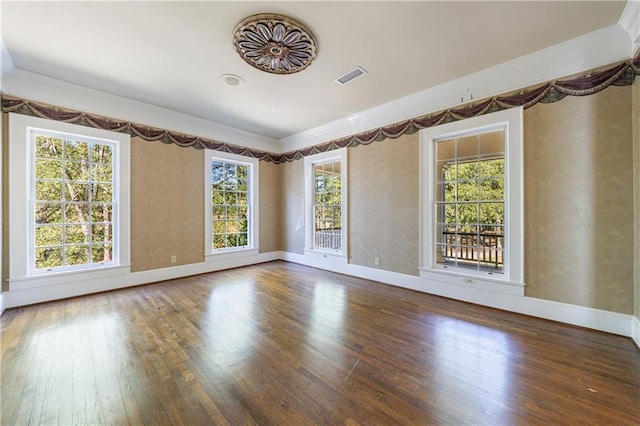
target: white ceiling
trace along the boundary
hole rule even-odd
[[[15,68],[151,104],[277,139],[283,138],[357,113],[617,23],[625,7],[625,1],[441,2],[34,2],[4,1],[0,3],[2,37]],[[273,75],[253,69],[237,55],[232,44],[232,30],[246,16],[262,12],[286,14],[303,22],[315,33],[319,46],[317,59],[305,71],[291,75]],[[333,79],[359,65],[369,73],[343,87]],[[225,72],[242,76],[246,83],[236,87],[227,85],[217,77]]]

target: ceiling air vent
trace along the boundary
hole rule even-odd
[[[344,85],[353,80],[367,73],[362,67],[359,66],[335,79],[335,81],[341,85]]]

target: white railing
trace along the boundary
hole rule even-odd
[[[319,249],[323,249],[340,250],[341,246],[341,229],[327,229],[325,230],[316,230],[314,233],[314,248]]]

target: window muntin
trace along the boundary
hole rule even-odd
[[[251,173],[251,165],[215,159],[211,161],[211,202],[212,224],[212,250],[236,249],[250,247],[250,213],[250,188],[249,181]]]
[[[504,128],[488,132],[464,135],[459,137],[434,141],[435,163],[433,181],[435,185],[435,220],[434,243],[435,265],[446,269],[451,267],[502,274],[504,270],[505,205]]]
[[[342,248],[342,186],[341,165],[340,161],[330,161],[313,165],[314,196],[313,215],[314,220],[313,233],[313,250],[327,250],[340,252]]]
[[[305,244],[304,249],[305,255],[314,256],[327,260],[342,262],[347,262],[348,244],[347,237],[347,149],[343,148],[313,155],[304,157],[305,195]]]
[[[233,257],[258,254],[259,223],[258,212],[259,164],[257,159],[230,153],[206,150],[204,158],[205,191],[204,195],[205,221],[205,261],[209,262],[223,260],[227,257]]]
[[[523,138],[523,108],[519,107],[487,114],[424,129],[419,132],[420,163],[420,276],[432,283],[450,283],[517,295],[524,295],[524,221]],[[436,248],[446,246],[442,236],[445,225],[462,233],[462,226],[487,226],[483,229],[497,234],[502,229],[502,273],[496,273],[494,264],[491,270],[476,262],[471,268],[449,261],[446,268]],[[464,139],[469,136],[491,134],[503,130],[502,155],[499,148],[491,148],[491,143],[483,144]],[[497,255],[498,242],[488,244],[479,241],[477,232],[471,241],[454,240],[450,246],[482,248],[486,245]],[[502,221],[485,219],[494,210],[499,210],[501,205],[504,213]],[[505,198],[499,201],[492,190],[499,190],[502,184]],[[461,139],[459,148],[454,142],[445,145],[445,141]],[[458,206],[461,210],[461,220],[454,219]],[[479,254],[473,254],[473,249],[462,255],[473,258]],[[503,157],[501,167],[503,171],[501,181],[499,168],[500,157]],[[470,145],[476,154],[465,153]],[[450,171],[443,175],[443,169],[448,165]],[[448,203],[453,197],[459,204]],[[485,216],[484,220],[480,210],[483,205]],[[464,206],[475,204],[475,209]],[[472,188],[471,195],[465,190]],[[499,171],[489,171],[494,167]]]
[[[30,197],[31,257],[31,270],[36,273],[114,264],[114,236],[117,210],[114,196],[117,183],[114,174],[116,144],[109,141],[54,132],[32,130],[30,136],[32,157]]]

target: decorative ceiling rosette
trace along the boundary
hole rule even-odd
[[[287,16],[276,14],[256,14],[246,18],[237,25],[234,31],[233,42],[236,50],[243,59],[253,67],[266,72],[278,74],[292,74],[303,70],[310,65],[317,55],[317,43],[314,35],[305,25]]]

